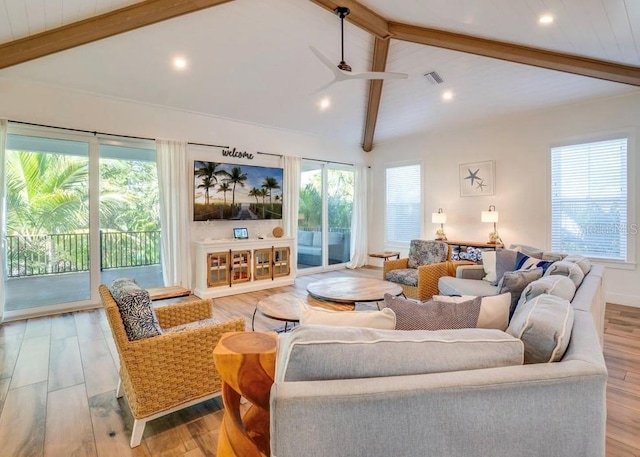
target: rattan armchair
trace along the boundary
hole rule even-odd
[[[202,326],[174,333],[167,333],[134,341],[129,341],[115,300],[106,286],[101,284],[99,291],[119,356],[120,368],[120,380],[116,395],[120,397],[125,394],[134,419],[130,444],[133,448],[140,444],[146,423],[151,420],[220,395],[222,381],[214,365],[213,351],[223,333],[235,331],[245,331],[245,321],[241,318]],[[212,317],[211,300],[198,300],[173,304],[155,308],[159,323],[163,329]]]
[[[408,258],[403,258],[396,260],[386,260],[383,265],[383,279],[398,283],[403,289],[404,294],[408,297],[423,301],[439,293],[438,286],[439,278],[445,276],[455,276],[457,267],[461,265],[470,265],[475,263],[468,261],[450,261],[450,248],[445,242],[426,240],[412,240],[409,255],[415,258],[417,250],[424,249],[439,251],[439,255],[434,256],[432,251],[427,257],[433,257],[435,263],[425,263],[429,260],[424,260],[425,264],[412,268]],[[405,274],[398,274],[399,270]]]

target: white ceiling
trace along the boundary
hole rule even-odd
[[[339,18],[308,0],[236,0],[226,4],[1,70],[0,77],[33,80],[98,94],[297,131],[332,137],[353,144],[361,144],[369,84],[364,81],[343,81],[318,94],[312,93],[333,77],[309,50],[311,44],[338,63],[340,48]],[[639,90],[634,87],[400,41],[392,40],[386,70],[409,73],[409,79],[385,81],[374,143],[404,135],[441,129],[492,117],[505,116],[600,97]],[[360,2],[389,20],[442,29],[640,66],[640,0],[364,0]],[[0,0],[0,44],[134,3],[124,0]],[[374,37],[350,23],[345,24],[345,58],[355,71],[370,70]],[[170,66],[173,56],[182,55],[190,62],[187,70],[178,73]],[[435,69],[446,82],[437,86],[431,85],[422,74]],[[541,13],[552,13],[557,20],[545,28],[536,22]],[[331,97],[331,108],[320,112],[317,102],[324,96]],[[452,102],[442,102],[441,93],[446,89],[455,93]]]

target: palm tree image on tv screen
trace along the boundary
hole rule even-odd
[[[276,168],[222,163],[203,161],[194,161],[194,221],[282,219],[283,191],[283,168]]]

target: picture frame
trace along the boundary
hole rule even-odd
[[[495,194],[495,165],[493,160],[487,161],[465,163],[459,165],[459,185],[461,197],[484,196],[490,196]]]

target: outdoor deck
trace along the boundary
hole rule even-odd
[[[69,273],[5,279],[5,311],[12,311],[54,304],[79,301],[89,299],[89,271],[79,273]],[[160,265],[108,269],[101,272],[100,283],[109,284],[115,279],[125,277],[135,279],[143,288],[159,287],[163,285],[162,270]]]

